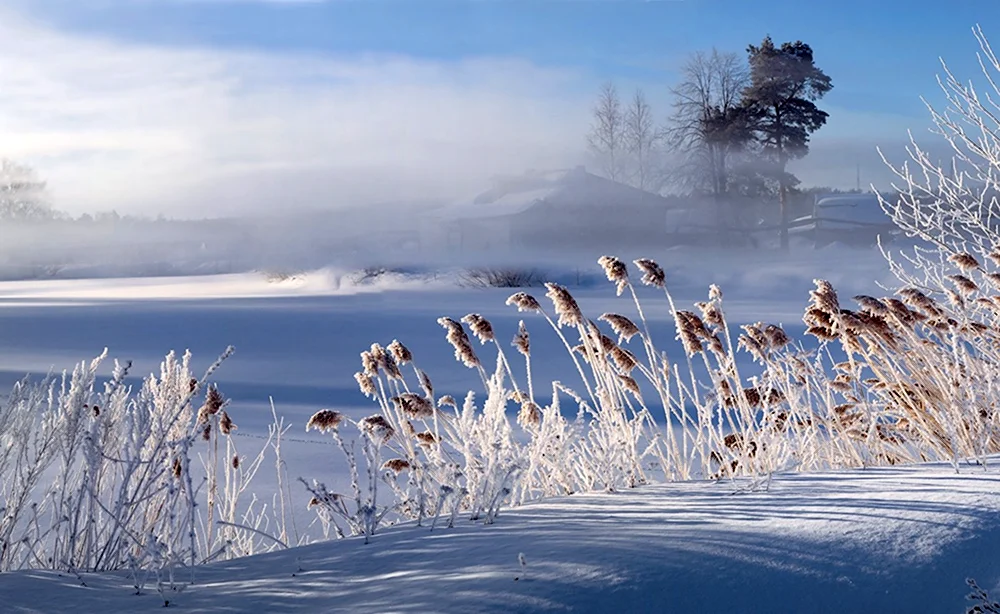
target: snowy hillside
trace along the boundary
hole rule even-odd
[[[877,612],[940,613],[964,611],[967,576],[977,577],[984,586],[1000,576],[1000,474],[969,466],[958,475],[948,466],[935,465],[898,469],[874,469],[814,475],[778,475],[767,492],[738,492],[739,484],[700,482],[647,487],[616,494],[584,494],[533,504],[505,512],[494,526],[463,521],[453,529],[401,526],[385,530],[366,545],[359,537],[205,566],[194,572],[194,584],[166,597],[182,612],[516,612],[539,611],[614,612]],[[81,579],[65,573],[29,571],[0,575],[0,601],[5,612],[128,612],[161,611],[162,602],[153,585],[136,597],[129,574],[83,574]]]

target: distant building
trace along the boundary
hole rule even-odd
[[[569,170],[549,171],[530,171],[522,176],[496,177],[492,187],[471,200],[440,208],[434,212],[433,224],[447,246],[458,251],[483,251],[521,247],[542,249],[584,247],[592,250],[622,246],[664,245],[668,239],[668,219],[670,212],[683,207],[680,201],[642,190],[589,173],[583,166]]]
[[[816,195],[812,214],[792,221],[790,232],[810,237],[819,246],[835,243],[858,245],[870,245],[875,243],[880,236],[884,238],[896,232],[897,228],[890,218],[882,209],[878,195],[867,193],[853,193],[849,194]]]

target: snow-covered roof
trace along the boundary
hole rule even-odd
[[[850,194],[822,197],[816,201],[816,215],[824,227],[837,226],[839,221],[850,225],[875,225],[892,224],[891,220],[882,209],[877,195],[869,194]]]
[[[503,217],[519,214],[544,201],[558,200],[563,204],[599,201],[618,204],[650,200],[658,204],[662,196],[647,192],[588,173],[583,167],[568,170],[532,171],[520,176],[496,178],[493,188],[474,197],[437,210],[434,215],[443,219],[479,219]]]
[[[561,186],[554,184],[548,187],[505,194],[487,203],[479,203],[464,201],[437,210],[437,216],[448,219],[479,219],[501,217],[517,214],[527,210],[539,202],[543,201],[561,188]]]

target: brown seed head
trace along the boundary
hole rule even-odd
[[[471,368],[479,367],[481,364],[466,333],[459,322],[447,317],[438,318],[438,323],[446,329],[446,340],[454,347],[456,360],[461,361],[466,367]]]
[[[225,399],[218,390],[218,388],[214,385],[209,387],[207,392],[204,406],[209,414],[213,415],[221,409],[225,403]]]
[[[779,349],[791,343],[791,339],[787,335],[783,329],[776,325],[770,324],[765,327],[763,333],[766,338],[771,349]]]
[[[355,372],[354,377],[362,393],[373,398],[377,393],[377,389],[375,383],[374,378],[364,372]]]
[[[820,309],[832,313],[838,313],[840,309],[839,303],[836,292],[828,281],[820,279],[814,279],[815,289],[810,292],[813,304]]]
[[[233,422],[227,412],[224,409],[220,414],[219,427],[222,433],[226,435],[230,435],[232,431],[236,430],[237,426]]]
[[[555,311],[558,316],[558,325],[576,326],[582,324],[584,320],[582,313],[576,301],[565,287],[559,285],[554,283],[549,282],[544,285],[548,290],[546,295],[553,303]]]
[[[628,341],[634,336],[641,333],[638,328],[628,317],[613,313],[605,313],[597,319],[607,322],[615,333],[623,340]]]
[[[395,434],[395,430],[382,415],[376,414],[361,420],[358,424],[362,431],[373,440],[381,443],[385,443]]]
[[[490,322],[479,314],[474,313],[466,315],[462,318],[462,322],[466,323],[475,336],[480,340],[481,344],[484,344],[495,339],[494,331]]]
[[[370,354],[377,365],[386,375],[388,379],[402,380],[403,376],[392,354],[380,345],[376,343],[371,345]]]
[[[650,259],[639,259],[633,261],[639,270],[644,274],[641,280],[643,284],[661,288],[665,288],[665,275],[663,269],[654,261]]]
[[[376,377],[378,373],[378,364],[370,352],[364,351],[360,354],[362,366],[362,372],[370,377]]]
[[[391,354],[398,365],[404,366],[413,361],[413,356],[407,347],[397,340],[393,340],[387,347],[387,349]]]
[[[857,302],[863,311],[875,314],[883,315],[888,312],[886,305],[876,298],[865,295],[859,295],[852,298]]]
[[[541,306],[535,298],[524,292],[517,292],[506,299],[506,305],[513,305],[517,307],[519,311],[540,312],[541,310]]]
[[[956,265],[964,271],[974,270],[980,267],[979,263],[975,257],[967,253],[957,253],[949,256],[948,260]]]
[[[701,340],[710,336],[705,328],[703,323],[699,317],[692,312],[679,310],[675,312],[675,323],[677,331],[677,338],[682,341],[685,352],[690,356],[696,355],[703,350]]]
[[[624,349],[614,345],[610,352],[610,356],[618,368],[625,373],[629,373],[638,366],[638,361],[632,353]]]
[[[408,392],[390,399],[398,409],[411,418],[428,418],[433,416],[434,410],[432,404],[427,398],[413,393]]]
[[[615,257],[606,255],[599,258],[598,262],[603,269],[609,281],[616,283],[616,293],[620,296],[628,286],[629,282],[627,268],[624,262]]]
[[[529,334],[522,319],[519,323],[519,328],[512,341],[512,345],[517,348],[518,352],[525,356],[530,356],[530,343]]]
[[[641,392],[638,384],[636,380],[630,376],[618,374],[618,378],[620,383],[625,390],[627,390],[637,397],[641,397]]]
[[[313,415],[307,423],[306,430],[315,429],[321,432],[326,432],[332,430],[337,430],[345,416],[340,412],[328,409],[323,409],[313,414]]]
[[[702,320],[708,325],[717,329],[725,329],[725,323],[724,315],[715,302],[700,302],[695,304],[700,310]]]
[[[436,443],[437,440],[433,433],[428,431],[416,433],[415,437],[418,441],[419,445],[426,446],[431,446]]]
[[[382,466],[383,469],[392,471],[397,474],[398,474],[405,470],[410,468],[410,463],[403,459],[396,458],[394,459],[390,459],[384,462]]]
[[[530,425],[535,425],[540,424],[542,417],[542,413],[537,404],[529,400],[521,404],[521,408],[517,417],[517,421],[522,427]]]
[[[976,283],[966,276],[958,274],[947,275],[947,278],[954,283],[957,288],[967,296],[972,294],[979,289]]]

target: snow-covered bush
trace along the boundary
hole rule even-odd
[[[131,365],[115,363],[114,374],[101,388],[96,384],[97,372],[107,353],[77,366],[71,374],[17,383],[0,409],[0,571],[27,568],[44,568],[77,571],[131,569],[139,591],[151,572],[162,582],[180,567],[190,568],[207,560],[250,554],[274,548],[277,542],[264,529],[279,533],[284,527],[263,527],[269,519],[252,500],[249,504],[240,499],[264,458],[264,453],[282,434],[276,427],[259,455],[243,456],[230,436],[235,427],[226,409],[226,401],[215,387],[205,382],[231,352],[230,348],[198,379],[192,375],[189,356],[166,355],[158,374],[149,375],[136,392],[125,382]],[[205,403],[198,410],[194,401],[201,391],[207,391]]]
[[[459,276],[459,285],[478,288],[521,288],[541,286],[545,279],[544,273],[536,269],[520,267],[480,267],[464,270]]]

